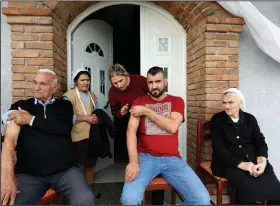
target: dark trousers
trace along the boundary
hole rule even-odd
[[[73,167],[69,169],[52,175],[44,176],[34,176],[23,174],[16,175],[17,180],[18,184],[18,191],[21,191],[17,195],[15,205],[33,205],[38,204],[40,200],[48,189],[51,188],[55,189],[59,195],[63,196],[66,204],[75,205],[94,205],[94,196],[90,188],[85,180],[81,171],[78,167]]]
[[[125,117],[122,119],[117,119],[115,120],[116,132],[117,133],[116,136],[114,140],[114,159],[115,163],[122,162],[128,162],[129,160],[127,148],[126,139],[126,134],[129,117]]]

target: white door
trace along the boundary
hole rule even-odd
[[[167,91],[169,94],[182,97],[186,104],[186,32],[174,22],[173,16],[169,18],[154,10],[141,6],[140,9],[141,52],[141,73],[144,77],[151,66],[158,66],[163,67],[168,79],[168,84]],[[186,135],[186,111],[185,113],[185,121],[179,129],[179,150],[182,158],[186,160]]]
[[[97,95],[100,108],[104,109],[111,117],[111,113],[109,110],[105,110],[104,107],[107,103],[108,99],[108,92],[111,85],[108,79],[108,68],[112,65],[113,53],[112,51],[113,47],[113,30],[112,26],[102,20],[93,20],[89,20],[84,22],[79,25],[72,35],[72,60],[73,58],[72,74],[76,69],[83,68],[87,69],[91,74],[91,91]],[[97,164],[95,168],[95,173],[113,164],[114,163],[113,159],[107,158],[103,159],[99,158]],[[113,140],[109,138],[111,150],[113,156]]]

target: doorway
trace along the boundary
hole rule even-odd
[[[68,42],[71,40],[73,31],[78,28],[81,23],[86,21],[95,20],[102,21],[111,26],[113,31],[112,56],[112,63],[119,63],[124,65],[131,74],[141,74],[145,76],[148,69],[152,66],[157,65],[164,68],[168,78],[168,92],[173,95],[180,96],[186,101],[186,32],[179,23],[175,20],[173,16],[166,11],[152,3],[146,2],[100,2],[90,7],[77,17],[70,25],[67,32],[68,44],[68,80],[71,76],[71,72],[73,68],[73,46]],[[179,148],[182,158],[186,160],[186,126],[187,120],[181,127],[179,133]]]
[[[123,65],[127,70],[131,74],[140,74],[140,6],[136,5],[130,5],[125,4],[121,5],[116,5],[107,7],[99,10],[95,12],[88,16],[85,20],[96,19],[101,20],[110,24],[113,28],[113,63],[119,63]]]

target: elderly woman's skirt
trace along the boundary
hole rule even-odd
[[[238,168],[227,168],[226,177],[230,183],[232,187],[236,188],[237,196],[237,200],[239,204],[250,204],[256,201],[273,200],[280,200],[280,183],[275,174],[272,167],[268,161],[265,171],[262,175],[258,177],[254,177],[250,175],[248,171],[245,171]]]

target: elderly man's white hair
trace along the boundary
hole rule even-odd
[[[56,85],[58,81],[57,78],[57,76],[55,72],[49,69],[40,69],[37,71],[37,75],[39,73],[47,73],[52,75],[53,77],[53,85]]]
[[[223,94],[224,97],[226,95],[232,93],[238,96],[240,99],[242,103],[242,109],[245,110],[246,106],[246,102],[244,97],[240,90],[239,90],[235,88],[230,88],[226,90]]]

